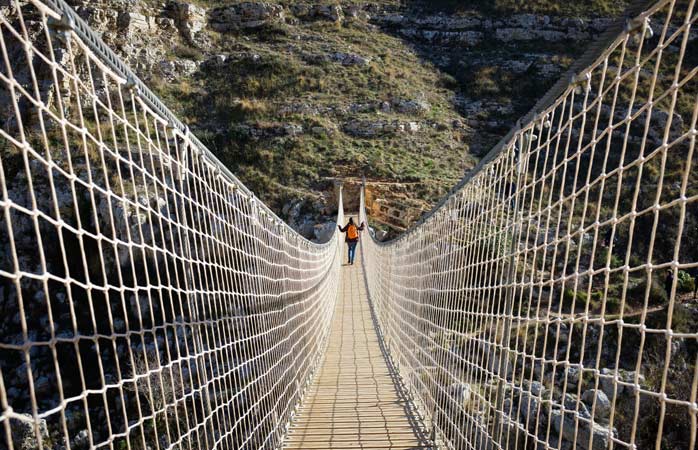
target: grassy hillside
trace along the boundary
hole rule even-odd
[[[338,178],[366,176],[371,181],[394,183],[396,188],[382,189],[379,196],[395,209],[408,209],[407,223],[429,208],[486,153],[561,75],[594,35],[586,32],[578,41],[538,39],[504,42],[485,39],[475,44],[425,42],[386,22],[388,15],[402,15],[409,21],[449,17],[478,19],[502,28],[519,13],[553,14],[556,20],[580,17],[614,17],[626,3],[595,0],[589,4],[542,1],[524,3],[508,0],[467,3],[450,1],[420,2],[385,0],[370,4],[342,4],[336,18],[331,11],[309,16],[306,10],[321,7],[312,2],[285,1],[273,4],[283,6],[283,19],[255,27],[220,31],[207,25],[196,44],[176,33],[170,38],[169,60],[195,62],[199,68],[192,74],[168,79],[155,70],[146,74],[147,82],[185,119],[206,145],[266,202],[287,218],[283,207],[301,201],[305,211],[321,211],[332,201],[332,183]],[[242,3],[197,1],[208,13]],[[438,22],[431,34],[444,31]],[[322,2],[324,6],[340,5],[334,2]]]
[[[462,143],[466,130],[452,123],[461,118],[451,100],[453,80],[422,59],[400,39],[378,31],[364,22],[338,24],[327,21],[315,21],[296,25],[278,25],[242,34],[210,32],[216,48],[227,50],[231,55],[223,65],[203,68],[195,78],[172,83],[154,81],[155,88],[186,117],[199,137],[245,182],[276,208],[300,192],[327,188],[331,178],[364,175],[373,179],[424,183],[414,195],[432,201],[440,196],[476,162]],[[397,123],[400,129],[364,137],[345,132],[347,123],[356,121],[368,124],[377,122]],[[425,107],[417,112],[381,111],[380,103],[394,104],[401,101],[419,101]],[[353,54],[370,60],[368,64],[345,65],[330,58],[337,53]],[[414,131],[399,131],[408,122],[418,123]]]

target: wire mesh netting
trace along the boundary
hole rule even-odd
[[[279,445],[293,410],[307,386],[324,347],[337,292],[340,259],[337,235],[324,245],[310,243],[285,225],[217,162],[161,104],[147,100],[153,95],[111,54],[94,50],[101,42],[61,2],[13,1],[0,4],[0,401],[0,448],[214,449],[273,448]]]
[[[493,155],[439,208],[409,232],[389,243],[363,240],[364,262],[373,305],[392,357],[421,412],[431,423],[436,441],[447,448],[562,449],[695,449],[698,426],[698,303],[695,296],[698,271],[698,176],[696,143],[698,108],[698,16],[695,1],[662,1],[629,23],[625,32],[548,108],[522,127],[500,153]]]

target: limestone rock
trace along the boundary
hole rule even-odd
[[[351,135],[359,137],[374,137],[383,134],[385,123],[380,121],[354,120],[344,125],[344,131]]]
[[[344,19],[344,15],[342,7],[338,5],[318,5],[313,8],[312,13],[313,16],[322,19],[329,20],[335,22],[340,22]]]
[[[330,58],[335,61],[340,63],[344,66],[367,66],[371,63],[371,58],[358,55],[358,54],[337,52],[330,55]]]
[[[609,399],[602,390],[590,389],[583,393],[582,399],[591,411],[591,409],[595,400],[594,413],[594,418],[606,419],[609,417],[611,409],[611,403]]]
[[[324,20],[341,23],[345,17],[344,12],[342,7],[338,5],[317,5],[295,4],[290,9],[295,16],[306,20]]]
[[[470,384],[466,383],[456,383],[449,386],[448,391],[449,395],[451,396],[458,406],[458,407],[467,408],[470,403],[472,395],[472,390]]]
[[[535,418],[538,413],[539,409],[539,400],[535,396],[525,392],[521,394],[520,405],[520,410],[521,420],[524,424],[527,422],[531,422],[535,423]]]
[[[320,136],[330,136],[335,133],[336,129],[330,127],[316,126],[311,128],[311,132],[315,135]]]
[[[77,5],[75,8],[80,17],[87,21],[92,29],[98,32],[103,33],[118,24],[119,12],[115,9],[98,7],[90,3],[83,5]]]
[[[347,9],[346,15],[352,19],[357,20],[367,21],[371,19],[370,14],[364,9],[359,6],[355,5],[350,5]]]
[[[616,373],[619,380],[625,383],[633,384],[635,379],[636,372],[619,369],[617,372],[609,368],[602,368],[601,370],[600,385],[601,389],[609,399],[614,397],[614,384],[616,384],[616,390],[615,394],[618,396],[625,395],[632,395],[635,390],[631,387],[615,382]],[[638,383],[641,387],[645,382],[645,377],[641,373],[638,377]]]
[[[196,5],[188,3],[174,1],[169,6],[173,13],[175,19],[183,36],[190,41],[194,41],[195,35],[204,29],[207,21],[205,9]]]
[[[332,236],[334,232],[336,226],[336,222],[325,222],[327,223],[319,224],[314,226],[313,231],[315,237],[315,241],[321,243],[327,242]]]
[[[607,450],[611,437],[615,435],[615,430],[611,430],[598,424],[573,413],[564,413],[559,409],[554,409],[550,411],[550,420],[556,433],[562,436],[564,441],[570,443],[574,443],[576,433],[576,442],[577,448],[588,450]]]
[[[30,414],[21,414],[22,420],[16,419],[11,420],[12,437],[14,448],[20,450],[31,450],[39,448],[39,439],[42,441],[47,440],[49,436],[46,419],[38,419],[38,440],[37,437],[37,432],[34,419]]]
[[[287,136],[297,136],[305,132],[304,126],[291,123],[272,123],[268,124],[252,123],[240,123],[231,128],[238,134],[253,140],[266,139]]]
[[[200,63],[185,59],[176,59],[178,60],[163,61],[160,63],[160,67],[163,77],[167,81],[173,81],[183,76],[190,76],[198,70]]]
[[[222,32],[258,28],[272,24],[285,22],[285,12],[282,6],[274,3],[264,2],[245,2],[237,4],[214,9],[209,12],[209,21],[211,26],[214,30]]]
[[[524,28],[500,28],[496,30],[496,39],[503,42],[522,41],[529,41],[541,39],[547,41],[559,41],[566,38],[566,34],[561,31],[549,30],[539,30]]]
[[[155,19],[136,12],[122,12],[118,17],[118,27],[128,35],[146,32],[149,32],[155,28]]]
[[[343,128],[347,134],[358,137],[371,138],[387,135],[391,135],[408,132],[413,133],[421,131],[423,126],[418,122],[403,122],[396,120],[391,121],[381,120],[364,120],[356,119],[345,124]]]
[[[203,66],[212,68],[216,67],[220,67],[224,65],[228,59],[228,56],[224,54],[218,54],[211,57],[202,63]]]
[[[463,46],[471,47],[480,44],[484,38],[484,34],[477,31],[463,31],[457,32],[449,31],[427,30],[423,30],[411,28],[408,28],[400,30],[400,34],[407,37],[414,38],[430,43],[437,44],[459,44]]]
[[[406,99],[401,99],[393,102],[393,105],[398,112],[406,114],[421,114],[429,111],[431,107],[428,102],[421,99],[416,99],[412,100]]]
[[[566,410],[572,411],[577,413],[580,417],[588,419],[591,417],[589,412],[585,403],[581,401],[578,401],[578,397],[576,395],[567,393],[564,397],[564,406]]]
[[[566,373],[568,386],[575,386],[579,383],[580,377],[580,368],[576,366],[571,366],[566,369]]]
[[[411,17],[395,14],[385,14],[375,19],[382,25],[393,29],[404,36],[431,43],[459,46],[475,46],[487,40],[494,40],[507,43],[542,40],[551,42],[587,40],[606,29],[611,22],[608,18],[586,20],[551,17],[545,15],[521,14],[498,20],[465,15],[455,16],[440,14]]]

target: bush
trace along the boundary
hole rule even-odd
[[[619,298],[609,296],[606,300],[606,312],[612,314],[617,314],[621,312],[621,302]]]
[[[582,290],[579,290],[575,293],[574,289],[570,288],[565,288],[562,293],[562,302],[567,306],[571,306],[574,300],[575,308],[585,307],[588,301],[588,297],[586,292]]]
[[[174,52],[176,56],[197,61],[202,60],[204,56],[202,52],[194,47],[178,45],[174,48]]]
[[[677,288],[678,292],[685,293],[691,293],[695,291],[695,280],[688,272],[684,271],[679,271],[677,278]]]
[[[617,268],[622,267],[624,264],[624,260],[619,256],[615,254],[611,255],[610,263],[610,267],[614,269]]]

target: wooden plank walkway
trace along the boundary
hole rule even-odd
[[[367,295],[358,247],[354,266],[346,265],[342,267],[341,291],[334,315],[327,351],[323,363],[292,424],[283,448],[294,449],[431,449],[410,403],[401,392],[396,376],[387,363],[376,332]]]

